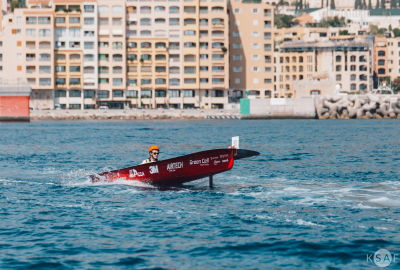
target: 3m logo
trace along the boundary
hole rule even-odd
[[[151,174],[158,173],[159,173],[158,168],[158,167],[156,164],[155,166],[151,166],[149,167],[150,171]]]

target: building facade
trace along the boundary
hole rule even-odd
[[[274,43],[274,10],[272,5],[256,0],[234,0],[230,2],[230,50],[231,54],[230,65],[230,79],[231,77],[230,87],[233,99],[243,97],[246,90],[248,96],[257,98],[272,97],[273,89],[273,71],[274,65],[273,61]]]
[[[276,71],[275,75],[277,79],[275,85],[274,97],[299,97],[293,87],[293,82],[315,76],[330,78],[336,81],[335,87],[342,92],[355,92],[359,91],[364,92],[372,90],[373,68],[373,62],[372,43],[358,40],[354,41],[339,41],[325,40],[325,41],[303,42],[305,41],[289,42],[284,42],[280,47],[280,51],[276,55],[274,61],[279,62],[279,67]]]
[[[229,11],[226,2],[217,0],[199,1],[137,1],[115,0],[31,0],[27,2],[28,8],[15,9],[14,13],[4,14],[0,51],[3,64],[0,78],[17,79],[26,79],[32,88],[31,106],[38,109],[66,108],[73,109],[90,109],[105,106],[112,108],[144,107],[149,108],[223,108],[231,101],[229,60],[230,62]]]

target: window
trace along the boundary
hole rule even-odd
[[[264,79],[264,83],[267,84],[271,84],[272,83],[272,79]]]
[[[200,54],[200,60],[207,60],[209,58],[208,55],[209,54]]]
[[[123,9],[122,6],[121,6],[115,5],[117,6],[113,6],[112,9],[112,13],[115,14],[119,14],[123,13]]]
[[[341,71],[341,65],[337,65],[336,67],[336,71]]]
[[[36,33],[36,30],[34,29],[26,29],[26,35],[29,36],[35,37]]]
[[[39,69],[39,73],[51,73],[51,67],[49,66],[40,66]]]
[[[168,91],[169,97],[180,97],[180,91],[178,90],[170,90]]]
[[[99,83],[102,84],[108,84],[109,83],[109,79],[107,78],[99,78]]]
[[[242,67],[233,67],[233,72],[242,72]]]
[[[80,23],[80,17],[70,17],[69,20],[70,25],[71,24],[75,24]]]
[[[336,81],[341,81],[341,75],[336,75]]]
[[[122,86],[122,78],[113,78],[113,86]]]
[[[185,32],[184,30],[184,35],[191,36],[196,34],[196,32],[192,30],[186,30]]]
[[[233,60],[236,61],[240,61],[242,58],[242,56],[240,55],[233,55]]]
[[[26,17],[26,24],[36,24],[36,19],[38,18],[34,17]]]
[[[211,97],[224,97],[224,91],[222,90],[212,90],[211,93]]]
[[[42,86],[50,86],[51,84],[51,79],[49,78],[40,78],[39,81],[39,85]]]
[[[151,84],[151,79],[141,79],[141,83],[142,85],[146,85]]]
[[[55,20],[56,24],[64,24],[66,22],[65,17],[57,17]]]
[[[177,18],[170,18],[169,21],[169,25],[179,25],[179,19]]]
[[[184,42],[184,47],[187,48],[195,48],[196,47],[196,43],[190,42],[186,42],[185,44]]]
[[[129,79],[128,77],[127,82],[127,86],[137,86],[137,79]],[[127,98],[129,98],[128,94],[127,93]]]
[[[255,72],[259,72],[259,67],[252,67],[252,71]]]
[[[101,99],[105,99],[109,98],[109,91],[104,91],[100,90],[99,92],[98,90],[98,98]]]
[[[66,97],[66,91],[64,90],[56,90],[55,93],[55,98],[59,98]],[[65,78],[64,80],[64,85],[65,83]]]
[[[80,82],[80,78],[70,78],[69,80],[69,84],[72,85],[80,85],[81,81]]]
[[[69,31],[69,36],[72,37],[80,37],[80,33],[81,29],[79,28],[70,28]]]
[[[137,98],[138,96],[138,91],[132,90],[127,90],[126,93],[126,98]]]
[[[94,5],[85,5],[84,8],[84,12],[89,13],[93,13],[94,11]]]
[[[141,98],[151,98],[152,96],[152,90],[141,90]],[[143,79],[142,80],[143,82]]]
[[[235,37],[240,37],[241,35],[241,33],[239,32],[234,31],[233,33],[232,31],[232,36]]]
[[[69,69],[70,72],[80,72],[81,71],[80,66],[70,66]]]
[[[55,28],[55,37],[65,37],[66,35],[66,29],[64,28]]]
[[[42,37],[47,37],[51,36],[51,30],[49,29],[40,29],[39,32],[39,36]]]
[[[155,80],[155,84],[166,84],[166,80],[162,78],[158,78]]]
[[[193,90],[182,90],[183,94],[183,97],[194,97],[195,95],[195,91]]]
[[[185,78],[184,81],[184,83],[188,84],[192,84],[196,83],[196,79],[194,78]]]
[[[385,65],[385,60],[378,60],[378,65]]]
[[[38,19],[38,23],[41,24],[50,24],[51,22],[51,18],[49,17],[39,17]]]
[[[69,93],[69,97],[81,97],[81,91],[79,90],[70,90]]]
[[[123,91],[121,90],[113,90],[113,97],[123,97]]]
[[[207,78],[200,78],[200,83],[208,83],[209,81],[209,79]]]
[[[337,55],[339,56],[336,56],[336,62],[341,62],[341,56]]]
[[[350,62],[356,62],[356,56],[351,56],[350,58]]]
[[[179,7],[175,6],[171,6],[170,8],[169,6],[169,13],[179,13]]]
[[[269,52],[273,49],[272,48],[271,44],[264,44],[264,51]]]
[[[84,98],[94,98],[95,96],[95,91],[93,90],[85,90],[84,93]]]
[[[80,42],[69,42],[69,47],[72,48],[80,48]]]

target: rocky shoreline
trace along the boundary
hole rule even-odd
[[[128,109],[126,110],[35,110],[31,111],[30,118],[32,121],[39,120],[139,120],[162,119],[169,119],[184,120],[193,119],[191,120],[200,119],[240,119],[240,114],[239,110],[198,110],[184,109],[177,110],[165,109],[161,110],[157,109],[151,110],[147,109],[143,110],[137,109]]]

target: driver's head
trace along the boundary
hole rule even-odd
[[[158,146],[153,145],[153,147],[152,145],[149,149],[149,153],[152,158],[157,159],[158,159],[159,154],[159,150],[160,151]]]

